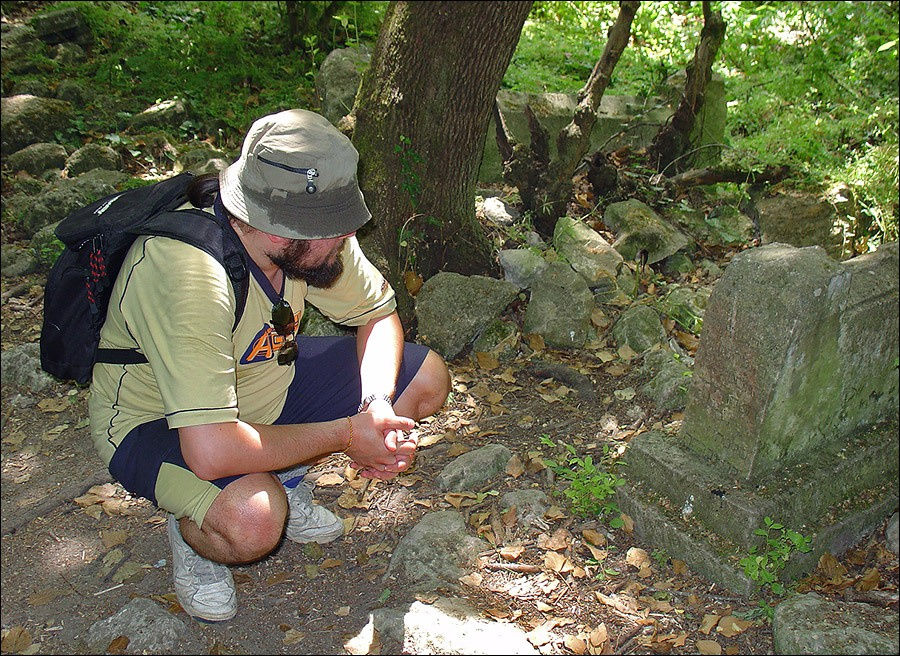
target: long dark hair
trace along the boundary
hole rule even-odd
[[[190,202],[196,207],[204,208],[212,206],[219,192],[220,186],[218,173],[209,173],[194,177],[189,184],[186,191],[187,196]]]

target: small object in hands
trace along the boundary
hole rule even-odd
[[[272,306],[271,317],[273,328],[277,334],[285,338],[278,352],[277,361],[279,365],[290,365],[295,361],[298,355],[298,347],[295,338],[296,322],[293,310],[287,301],[281,299]]]

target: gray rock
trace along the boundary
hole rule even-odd
[[[184,103],[181,99],[173,98],[155,104],[132,117],[130,123],[131,129],[148,128],[178,128],[187,117],[187,111]]]
[[[540,334],[547,345],[555,348],[568,349],[579,348],[583,346],[593,331],[590,319],[594,304],[593,296],[583,277],[576,273],[566,262],[553,262],[533,280],[531,287],[531,297],[525,314],[523,332]]]
[[[66,42],[57,45],[55,49],[54,58],[60,67],[66,68],[71,67],[85,60],[87,56],[85,50],[78,43]],[[58,86],[57,91],[57,97],[64,100],[70,100],[61,94]],[[63,87],[62,81],[59,86]]]
[[[898,513],[895,511],[888,521],[885,531],[886,547],[897,556],[900,546],[897,541],[900,540],[900,535],[898,535]]]
[[[462,567],[471,566],[486,543],[467,534],[464,517],[456,511],[447,510],[428,513],[401,539],[393,553],[386,577],[404,576],[415,591],[432,590],[448,585],[456,587],[458,578],[464,574]]]
[[[582,222],[565,216],[558,219],[554,230],[553,241],[557,253],[571,265],[585,280],[590,288],[599,287],[616,289],[615,280],[623,260],[622,256],[598,233]]]
[[[70,155],[66,162],[66,168],[70,177],[74,177],[94,169],[117,170],[122,166],[122,159],[118,152],[107,146],[95,143],[90,143],[83,146]]]
[[[496,444],[490,444],[475,450],[462,454],[449,463],[436,478],[435,483],[440,490],[457,492],[479,488],[499,473],[503,471],[512,455],[511,451],[505,446]]]
[[[152,653],[202,653],[202,642],[184,622],[167,611],[159,604],[147,598],[134,598],[113,616],[96,622],[91,625],[85,638],[85,644],[97,654],[105,653],[111,641],[119,636],[126,636],[129,640],[125,653],[131,654]]]
[[[701,268],[709,278],[714,280],[720,277],[723,272],[721,268],[713,261],[708,259],[701,260]]]
[[[626,344],[639,354],[658,344],[664,342],[666,338],[666,334],[656,311],[647,305],[639,305],[628,308],[620,315],[613,328],[613,335],[619,345]]]
[[[518,288],[509,282],[481,276],[464,276],[450,272],[440,272],[425,282],[417,296],[415,311],[418,321],[419,339],[447,359],[456,358],[518,295]]]
[[[504,273],[504,278],[521,289],[528,289],[535,277],[547,269],[548,263],[537,253],[530,249],[504,249],[499,252],[499,261]]]
[[[383,608],[374,610],[370,624],[385,642],[387,649],[384,653],[434,654],[475,654],[480,655],[539,654],[529,642],[524,632],[515,625],[484,619],[479,611],[463,599],[440,597],[431,604],[415,601],[406,609]]]
[[[482,352],[494,352],[500,360],[507,360],[515,356],[517,352],[516,346],[517,342],[516,337],[518,328],[515,322],[497,318],[491,322],[482,332],[474,342],[472,346],[473,353]]]
[[[23,170],[34,176],[38,176],[50,169],[56,169],[60,170],[64,168],[67,156],[65,147],[56,143],[34,143],[10,155],[7,161],[8,168],[13,171]]]
[[[299,332],[307,336],[342,336],[355,334],[355,330],[344,328],[336,324],[326,317],[315,307],[307,304],[304,309],[303,317],[301,319]]]
[[[63,130],[68,126],[71,115],[71,107],[68,103],[55,99],[26,95],[17,95],[9,97],[5,97],[0,100],[0,134],[0,151],[4,157],[31,144],[52,141],[55,132]]]
[[[683,356],[676,358],[674,353],[666,349],[650,350],[645,356],[641,374],[650,378],[640,389],[642,393],[652,399],[655,405],[659,408],[667,410],[679,410],[684,408],[687,404],[691,380],[691,369],[692,359],[688,356]]]
[[[896,610],[885,609],[862,603],[831,601],[822,598],[814,592],[790,597],[776,606],[772,626],[776,654],[897,654],[900,650],[898,635],[900,624]]]
[[[33,235],[45,226],[60,220],[72,211],[115,192],[117,187],[131,177],[122,172],[94,169],[73,179],[63,178],[58,179],[34,197],[14,198],[9,200],[9,211],[18,213],[21,226],[29,235]]]
[[[35,393],[43,392],[52,388],[55,383],[55,379],[41,369],[39,345],[35,343],[28,343],[15,346],[2,352],[0,356],[0,379],[4,385],[14,385]]]
[[[661,219],[658,214],[643,202],[634,199],[611,204],[606,209],[603,216],[604,223],[615,232],[617,239],[612,245],[626,261],[634,261],[639,251],[644,250],[648,252],[648,264],[655,263],[675,253],[688,245],[689,241],[685,235]]]
[[[36,36],[46,43],[51,44],[57,44],[65,42],[72,42],[82,45],[88,45],[94,40],[90,27],[76,6],[66,8],[35,15],[29,21],[29,25],[34,31]]]
[[[213,167],[218,172],[228,167],[228,159],[227,154],[202,141],[197,146],[187,148],[177,156],[173,167],[173,173],[179,173],[183,171],[189,171],[199,175],[212,171]]]
[[[63,80],[57,87],[55,93],[57,99],[70,103],[73,106],[83,106],[87,101],[88,95],[82,84],[75,80]]]
[[[679,324],[683,329],[698,335],[702,329],[703,318],[711,290],[707,288],[700,288],[696,290],[682,286],[673,286],[661,302],[661,309],[664,314]]]
[[[32,252],[28,250],[12,244],[3,244],[0,248],[0,274],[4,277],[14,277],[24,275],[30,273],[36,269],[37,263]]]
[[[487,197],[482,200],[476,198],[476,215],[482,215],[489,221],[497,225],[510,225],[521,219],[521,213],[517,210],[506,203],[500,198],[495,196]]]
[[[363,72],[368,68],[371,56],[366,49],[344,48],[331,51],[321,65],[316,80],[317,92],[321,99],[321,114],[334,124],[351,111]]]
[[[668,257],[662,261],[662,270],[666,273],[688,274],[692,272],[694,268],[694,264],[688,255],[679,251]]]
[[[525,489],[506,492],[501,498],[500,504],[502,509],[516,508],[517,523],[524,525],[540,525],[544,523],[543,516],[550,506],[550,501],[546,494],[540,489]]]
[[[815,462],[830,447],[836,448],[858,430],[886,421],[896,421],[898,409],[898,371],[895,363],[898,355],[898,244],[894,242],[882,245],[877,251],[841,263],[829,258],[821,247],[795,248],[780,243],[747,250],[735,256],[713,289],[704,317],[703,338],[697,351],[692,388],[682,431],[690,448],[720,458],[748,478],[803,462]]]
[[[774,196],[761,199],[757,204],[762,244],[785,243],[798,247],[813,246],[817,245],[823,247],[829,255],[836,258],[841,255],[842,239],[840,230],[835,230],[835,225],[839,218],[832,203],[816,194],[797,191],[790,191]]]

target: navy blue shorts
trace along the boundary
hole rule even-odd
[[[177,430],[169,428],[165,419],[159,419],[141,425],[130,431],[118,447],[109,465],[109,471],[131,494],[146,498],[178,517],[191,516],[199,525],[216,494],[241,475],[205,481],[196,477],[184,461]],[[361,395],[361,385],[355,337],[317,337],[297,336],[299,356],[295,365],[295,376],[289,388],[285,405],[275,424],[309,423],[332,420],[356,414]],[[430,349],[421,345],[406,342],[395,392],[397,397],[404,391],[419,370]]]

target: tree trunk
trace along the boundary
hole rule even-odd
[[[509,183],[517,187],[525,207],[533,212],[536,230],[546,237],[552,234],[556,219],[566,214],[566,206],[572,192],[572,178],[578,165],[590,148],[590,136],[597,119],[596,113],[615,67],[630,38],[630,28],[641,2],[630,0],[620,2],[620,10],[616,21],[608,32],[606,45],[588,80],[578,95],[578,101],[572,121],[556,135],[557,151],[555,159],[550,161],[546,133],[530,109],[526,107],[531,135],[531,144],[529,148],[516,143],[506,129],[498,105],[495,109],[499,150],[504,157],[505,177]]]
[[[474,214],[475,186],[491,109],[532,2],[448,2],[394,1],[388,6],[369,69],[364,76],[356,105],[353,141],[360,153],[360,183],[374,218],[371,236],[363,236],[365,246],[384,258],[389,279],[397,292],[401,317],[408,327],[412,318],[412,300],[404,286],[404,274],[411,271],[426,279],[442,269],[467,274],[486,271],[491,267],[490,247]]]
[[[692,62],[688,67],[686,73],[685,89],[680,102],[671,120],[659,130],[648,150],[651,165],[659,172],[663,172],[679,159],[674,172],[688,168],[690,163],[689,151],[690,147],[690,134],[694,126],[696,117],[703,105],[705,91],[712,74],[712,64],[724,38],[726,26],[719,11],[712,11],[709,0],[703,0],[704,25]]]

